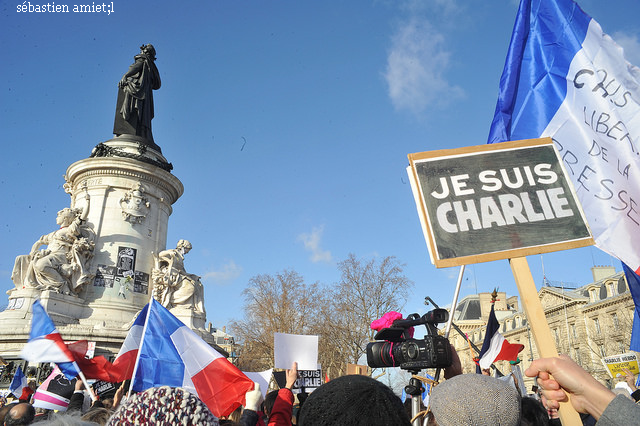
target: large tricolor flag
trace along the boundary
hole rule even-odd
[[[625,61],[622,49],[572,0],[521,0],[500,84],[499,95],[488,143],[544,137],[552,137],[573,183],[598,247],[624,262],[636,273],[640,272],[640,196],[640,69]]]
[[[479,354],[479,362],[476,369],[477,373],[481,373],[482,369],[489,368],[494,361],[502,360],[511,361],[517,361],[518,353],[524,349],[524,345],[520,344],[511,344],[505,339],[499,331],[500,326],[497,320],[494,309],[494,304],[492,303],[487,325],[485,336],[482,347]]]
[[[17,398],[21,398],[24,389],[27,388],[27,379],[22,370],[21,366],[18,366],[15,373],[9,388],[10,393],[14,395]]]
[[[136,391],[142,391],[152,387],[167,385],[182,388],[197,395],[208,407],[214,415],[219,417],[228,415],[239,406],[243,404],[246,392],[253,389],[254,383],[236,367],[209,345],[199,336],[156,301],[152,299],[143,312],[139,315],[123,345],[122,356],[127,356],[127,349],[135,346],[123,347],[138,340],[137,362],[133,370],[132,389]],[[135,328],[140,326],[139,319],[144,323],[142,330]]]
[[[41,362],[52,362],[56,364],[60,370],[67,378],[72,379],[77,376],[80,372],[72,354],[66,345],[51,319],[47,314],[44,308],[38,300],[35,300],[32,306],[32,322],[29,340],[21,352],[21,357],[27,361],[36,363]]]

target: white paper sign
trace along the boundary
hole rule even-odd
[[[259,384],[263,399],[265,398],[267,393],[272,374],[273,369],[269,369],[261,372],[242,372],[253,381]]]
[[[280,333],[274,333],[274,364],[275,368],[290,369],[293,362],[298,362],[298,370],[316,370],[318,363],[318,336],[314,335],[299,335]]]

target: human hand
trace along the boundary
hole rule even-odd
[[[78,378],[75,383],[75,391],[81,391],[85,389],[83,381]]]
[[[250,410],[257,411],[259,406],[263,399],[261,390],[259,384],[254,382],[254,389],[246,392],[245,399],[245,403],[244,408]]]
[[[635,378],[634,374],[628,369],[624,368],[622,370],[624,371],[625,375],[625,380],[628,385],[631,389],[633,391],[637,390],[637,388],[635,385]]]
[[[560,402],[570,401],[576,411],[589,413],[597,420],[610,402],[616,396],[566,355],[561,355],[557,357],[536,359],[524,372],[529,377],[536,377],[548,410],[558,409]]]
[[[297,362],[293,362],[291,369],[287,369],[286,372],[286,384],[285,388],[292,389],[297,379],[298,370],[297,367],[298,366]]]
[[[461,362],[456,350],[452,344],[450,344],[451,348],[452,358],[452,364],[444,369],[444,378],[449,379],[455,376],[459,375],[463,373]]]

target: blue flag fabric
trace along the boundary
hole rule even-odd
[[[640,95],[640,69],[626,61],[622,50],[602,29],[598,23],[589,16],[572,0],[521,0],[499,88],[499,94],[489,136],[488,143],[547,137],[552,138],[577,193],[597,246],[625,263],[634,271],[640,272],[640,239],[628,237],[636,234],[640,218],[635,207],[640,203]]]
[[[27,379],[24,375],[21,366],[18,366],[15,373],[12,381],[9,387],[10,394],[11,392],[16,398],[20,398],[22,394],[24,388],[27,387]]]
[[[633,325],[630,343],[630,350],[640,352],[640,277],[624,263],[622,265],[633,300],[635,305]]]

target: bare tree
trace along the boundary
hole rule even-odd
[[[321,289],[318,284],[306,284],[298,272],[286,270],[275,275],[259,275],[252,278],[243,293],[245,298],[244,319],[230,322],[230,327],[240,345],[238,367],[247,371],[256,371],[273,367],[273,332],[319,335],[319,361],[324,371],[332,378],[346,374],[346,363],[358,363],[365,352],[367,343],[372,340],[374,333],[370,328],[371,322],[391,310],[399,311],[405,304],[412,284],[403,274],[403,266],[393,255],[380,259],[361,260],[351,253],[344,261],[337,263],[341,274],[341,281],[328,289]]]
[[[367,344],[372,340],[375,333],[370,327],[371,322],[392,310],[400,311],[407,301],[409,288],[414,284],[403,275],[403,265],[393,256],[388,256],[381,259],[373,258],[369,260],[359,259],[353,254],[349,254],[346,259],[338,263],[338,267],[341,272],[341,280],[332,290],[329,299],[331,305],[328,311],[332,315],[323,317],[327,328],[333,330],[333,345],[337,353],[341,354],[345,362],[358,363],[365,353]],[[338,365],[333,366],[330,361],[328,366],[338,367],[338,375],[344,373]]]
[[[241,346],[239,352],[238,365],[241,369],[256,371],[273,367],[273,349],[274,333],[278,332],[293,334],[315,334],[317,330],[317,323],[321,306],[322,294],[317,283],[311,284],[306,284],[302,276],[291,270],[285,270],[272,276],[268,274],[258,275],[250,279],[248,286],[243,292],[245,299],[245,314],[244,319],[231,322],[230,326]]]

